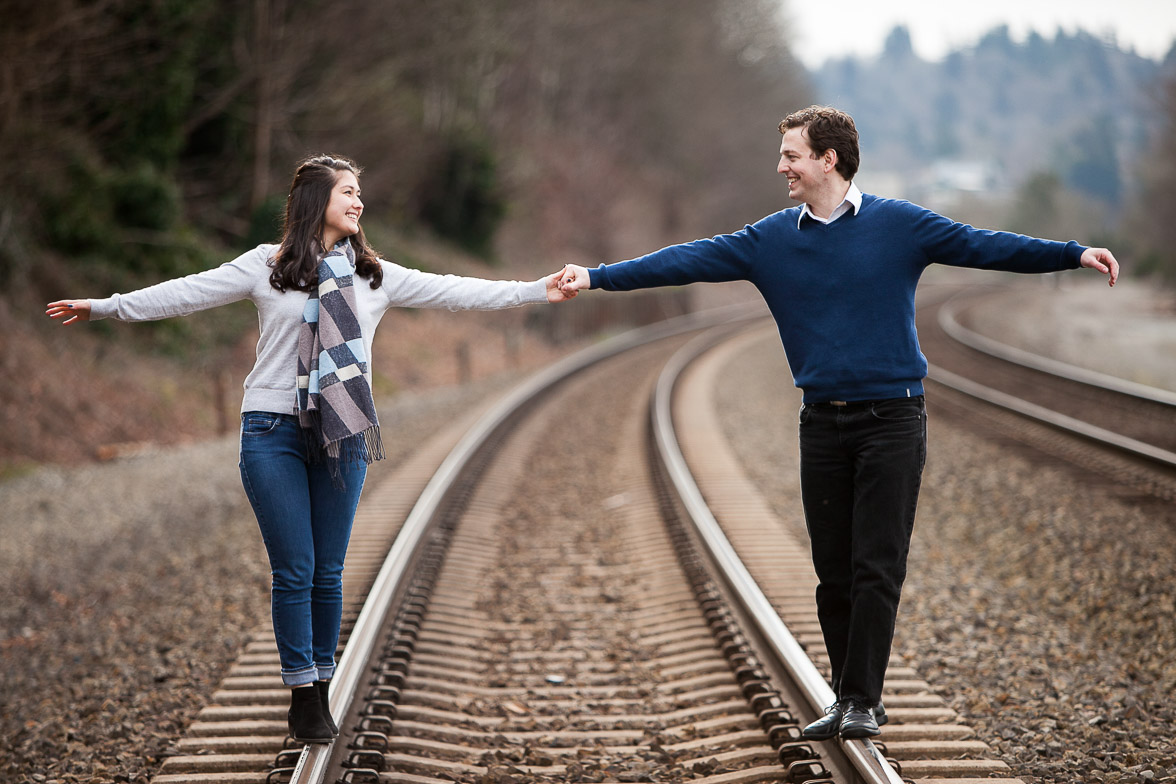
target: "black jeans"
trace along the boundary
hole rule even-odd
[[[800,414],[801,481],[803,504],[818,584],[816,595],[818,615],[832,671],[832,686],[839,699],[860,698],[872,704],[881,698],[911,537],[926,450],[926,415],[923,396],[837,405],[830,403],[804,404]]]

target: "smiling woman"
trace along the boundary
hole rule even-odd
[[[328,742],[338,733],[327,706],[327,686],[334,672],[342,605],[341,575],[353,519],[369,464],[384,455],[371,387],[370,357],[374,332],[385,311],[394,306],[487,310],[571,299],[557,284],[562,272],[532,282],[494,281],[413,271],[380,258],[367,242],[359,223],[363,210],[356,164],[336,156],[315,156],[298,164],[287,200],[281,245],[264,244],[217,268],[106,299],[59,300],[48,305],[47,315],[68,325],[108,316],[126,321],[158,320],[248,299],[258,308],[260,327],[256,364],[244,382],[240,455],[241,480],[258,522],[272,570],[271,610],[284,683],[291,688],[290,736],[299,742]]]

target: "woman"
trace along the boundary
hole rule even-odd
[[[497,309],[544,301],[559,302],[572,298],[558,286],[561,273],[529,283],[430,274],[401,267],[380,258],[367,242],[359,223],[363,209],[356,165],[345,159],[320,155],[303,161],[297,168],[287,200],[281,245],[262,245],[217,268],[107,299],[59,300],[48,305],[47,315],[66,324],[111,317],[126,321],[146,321],[187,314],[248,298],[258,307],[260,327],[256,364],[244,383],[240,462],[242,483],[257,518],[272,570],[272,616],[284,684],[291,687],[290,736],[301,743],[329,742],[338,732],[327,707],[327,689],[334,670],[342,607],[341,576],[349,535],[369,462],[383,456],[370,382],[372,336],[385,310],[393,306]]]

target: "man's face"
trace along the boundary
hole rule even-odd
[[[828,178],[824,161],[816,156],[810,146],[805,128],[788,128],[783,135],[780,151],[779,173],[785,175],[788,181],[788,194],[790,198],[802,202],[808,201],[810,197],[823,188]]]

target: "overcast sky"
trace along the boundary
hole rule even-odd
[[[974,45],[984,33],[998,25],[1007,24],[1014,41],[1022,41],[1031,29],[1052,40],[1059,27],[1069,33],[1081,29],[1101,37],[1113,37],[1121,47],[1134,49],[1139,54],[1159,61],[1176,40],[1176,0],[839,0],[835,3],[823,3],[812,0],[785,0],[785,15],[792,23],[790,41],[796,54],[806,66],[817,67],[829,58],[853,55],[869,57],[878,54],[888,33],[899,23],[908,27],[915,52],[925,59],[939,59],[951,50]]]

